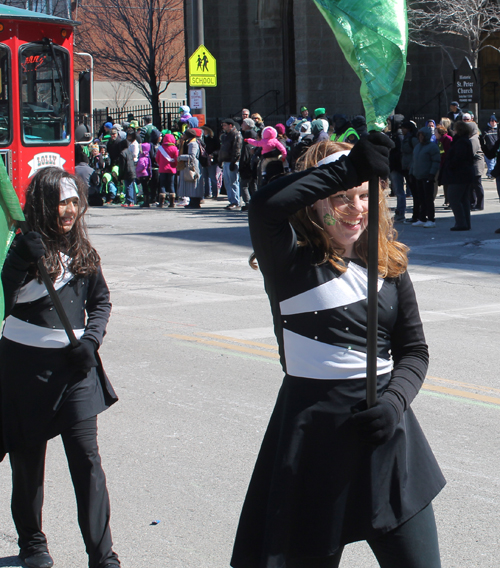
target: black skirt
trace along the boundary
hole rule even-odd
[[[398,527],[428,505],[446,483],[412,409],[406,410],[392,440],[378,448],[365,444],[359,439],[350,419],[352,406],[365,398],[366,379],[336,380],[317,380],[285,376],[255,467],[241,514],[231,562],[232,568],[285,568],[290,558],[326,557],[332,555],[342,546],[348,543],[375,537]],[[385,390],[391,375],[378,377],[379,395]]]
[[[72,369],[67,360],[68,349],[50,349],[27,346],[2,338],[0,342],[0,433],[0,462],[2,457],[2,452],[28,447],[59,435],[64,430],[76,423],[101,413],[118,399],[99,361],[99,366],[85,375]]]

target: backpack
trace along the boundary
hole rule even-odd
[[[149,177],[151,168],[151,164],[150,157],[142,152],[139,156],[136,166],[136,172],[138,177],[144,177],[144,170],[147,174],[147,177]]]
[[[198,146],[200,151],[199,158],[200,165],[203,167],[208,167],[210,161],[208,152],[207,152],[205,144],[201,141],[202,140],[197,139]]]

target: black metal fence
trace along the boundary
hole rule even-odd
[[[124,121],[128,121],[129,114],[142,125],[142,118],[146,116],[152,116],[152,109],[151,105],[137,105],[135,106],[129,106],[118,108],[113,108],[107,107],[103,109],[93,109],[93,119],[95,134],[99,130],[100,126],[105,122],[108,116],[112,118],[112,122],[121,124]],[[160,130],[166,128],[171,129],[173,122],[178,116],[178,112],[179,106],[187,104],[185,100],[181,100],[172,102],[161,101],[160,108],[160,124],[156,125]],[[89,115],[78,114],[76,118],[76,124],[84,124],[89,126]]]

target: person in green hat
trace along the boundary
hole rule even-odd
[[[321,120],[323,124],[323,130],[328,133],[329,126],[329,122],[326,114],[326,110],[324,107],[320,107],[316,109],[315,108],[314,115],[316,120]]]
[[[302,106],[300,109],[300,113],[303,120],[304,119],[310,122],[312,122],[312,117],[309,116],[309,112],[307,107],[306,106]]]

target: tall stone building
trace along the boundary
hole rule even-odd
[[[347,63],[330,28],[312,0],[204,0],[204,23],[205,45],[217,60],[218,87],[206,89],[207,118],[210,122],[228,115],[237,115],[243,106],[268,117],[270,122],[280,120],[299,111],[300,106],[305,105],[311,111],[318,107],[325,107],[329,116],[339,112],[351,115],[364,113],[359,91],[360,81]],[[458,66],[465,53],[451,49],[453,64],[448,55],[436,48],[425,48],[410,44],[408,56],[408,72],[397,110],[408,117],[415,116],[420,123],[425,118],[437,119],[447,114],[449,103],[453,98],[452,87],[454,65]],[[187,57],[196,49],[193,40],[192,0],[186,0]],[[493,112],[500,96],[500,82],[497,96],[485,96],[481,118]],[[488,56],[489,69],[493,69],[497,63],[495,79],[489,81],[485,92],[491,93],[493,83],[498,79],[498,57],[491,52]]]

